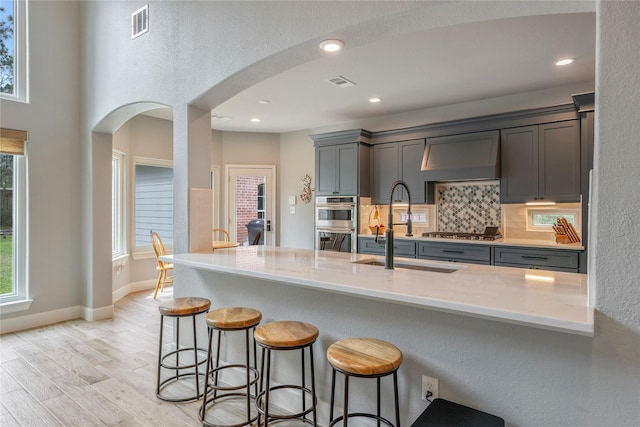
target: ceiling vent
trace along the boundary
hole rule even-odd
[[[212,118],[219,120],[231,120],[231,117],[230,117],[215,113],[213,113],[212,116]]]
[[[131,26],[132,34],[131,32],[132,39],[134,39],[149,31],[149,8],[148,4],[131,14]]]
[[[349,80],[342,76],[339,76],[326,80],[330,83],[338,87],[349,87],[356,86],[356,83],[353,82]]]

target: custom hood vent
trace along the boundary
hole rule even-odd
[[[499,138],[499,131],[477,133],[431,138],[427,139],[421,168],[425,181],[451,181],[493,179],[500,177]]]

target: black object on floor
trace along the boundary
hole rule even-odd
[[[425,410],[410,427],[450,427],[454,426],[459,427],[504,427],[505,423],[502,418],[480,411],[452,402],[438,398],[436,398]]]

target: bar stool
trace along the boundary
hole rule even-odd
[[[304,422],[317,426],[317,418],[316,411],[317,399],[315,388],[313,353],[313,345],[319,334],[318,328],[310,324],[296,321],[276,321],[259,326],[254,332],[254,338],[258,345],[262,347],[262,356],[260,386],[260,392],[256,398],[256,405],[258,412],[258,421],[256,425],[260,426],[261,416],[264,415],[264,425],[267,426],[270,420],[299,419]],[[301,349],[301,364],[302,370],[301,385],[280,385],[272,387],[270,383],[271,365],[271,352]],[[272,414],[270,406],[271,394],[275,391],[281,389],[296,389],[302,391],[301,401],[302,411],[292,414]],[[311,388],[307,388],[305,384],[305,362],[304,351],[305,347],[309,349]],[[311,408],[307,409],[306,404],[307,396],[311,401]],[[305,417],[310,413],[314,414],[312,421]]]
[[[198,353],[206,354],[206,350],[197,347],[196,326],[196,316],[209,310],[211,303],[207,298],[187,297],[172,300],[158,305],[161,316],[158,358],[157,382],[156,393],[157,397],[163,400],[173,402],[185,402],[198,400],[201,396],[199,379],[202,374],[198,371],[200,365],[206,362],[206,358],[199,359]],[[176,334],[175,349],[163,355],[163,333],[165,317],[176,318]],[[180,318],[192,317],[193,337],[193,345],[188,347],[180,347]],[[189,394],[185,396],[171,396],[162,393],[167,387],[181,385],[192,386],[191,382],[184,379],[195,378],[195,394]],[[193,353],[192,363],[187,362],[180,364],[180,355],[189,352]],[[162,368],[175,372],[169,377],[161,380]]]
[[[388,342],[372,338],[348,338],[333,343],[327,350],[327,358],[333,369],[332,374],[330,417],[329,427],[333,426],[340,421],[344,419],[343,426],[347,427],[349,417],[366,417],[376,419],[378,423],[382,422],[391,427],[394,425],[387,419],[381,416],[380,401],[380,381],[383,376],[393,375],[394,389],[396,427],[400,427],[399,413],[397,371],[401,364],[403,359],[401,351],[396,347]],[[366,413],[348,413],[349,378],[353,376],[361,378],[377,378],[377,415]],[[343,415],[333,419],[336,371],[340,372],[345,375],[344,386],[344,403]]]
[[[204,426],[229,427],[238,427],[248,425],[257,419],[257,416],[251,417],[251,396],[250,389],[253,384],[255,388],[254,398],[257,393],[257,385],[259,374],[256,368],[256,350],[255,339],[253,347],[254,367],[251,367],[250,362],[249,330],[260,323],[262,316],[261,312],[251,308],[233,307],[216,309],[210,312],[204,317],[208,328],[208,361],[206,371],[203,402],[199,414],[200,420]],[[236,424],[216,424],[206,421],[207,412],[217,404],[223,404],[227,397],[246,397],[246,421]],[[221,337],[222,331],[245,331],[245,364],[232,364],[220,366]],[[226,370],[231,370],[241,368],[245,371],[246,383],[237,385],[223,385],[218,383],[218,375]],[[215,368],[211,369],[212,361],[212,339],[214,330],[217,330],[217,340]],[[209,391],[213,391],[213,397],[209,397]],[[238,391],[246,388],[244,392]],[[223,392],[218,395],[218,391]]]

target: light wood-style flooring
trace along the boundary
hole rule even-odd
[[[111,320],[91,322],[75,320],[0,336],[0,426],[82,426],[199,426],[198,411],[201,401],[189,403],[170,403],[158,399],[155,392],[159,327],[158,301],[172,297],[172,288],[168,287],[154,302],[152,290],[131,294],[115,303],[115,316]],[[170,332],[165,322],[165,334]]]

